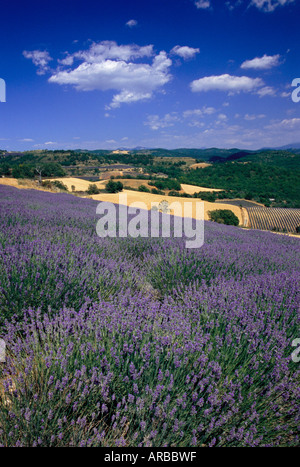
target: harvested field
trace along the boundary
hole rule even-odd
[[[105,179],[104,181],[92,182],[87,180],[81,179],[74,177],[67,177],[65,178],[59,178],[51,179],[51,181],[57,180],[65,184],[70,192],[72,191],[72,187],[73,185],[75,187],[75,191],[86,191],[88,188],[90,184],[94,184],[99,188],[104,188],[107,182]]]
[[[204,162],[202,163],[196,163],[191,165],[190,168],[195,169],[200,168],[204,168],[212,165],[208,163],[204,163]]]
[[[33,189],[43,191],[52,191],[48,189],[40,186],[38,182],[36,180],[26,179],[19,179],[6,177],[2,177],[1,179],[0,177],[0,185],[3,185],[10,186],[22,189]]]
[[[122,193],[126,193],[128,205],[134,202],[144,202],[149,210],[151,209],[151,203],[156,203],[157,205],[163,200],[167,200],[170,204],[177,201],[184,207],[184,202],[192,202],[192,217],[196,218],[196,204],[200,199],[195,199],[169,196],[165,195],[155,195],[151,193],[146,193],[128,190],[124,189]],[[244,217],[241,210],[238,206],[232,206],[228,204],[224,204],[204,202],[205,220],[209,220],[208,211],[216,209],[230,209],[236,214],[240,221],[240,225],[244,225]],[[19,188],[35,189],[43,191],[51,191],[40,187],[37,182],[30,180],[20,180],[9,178],[0,178],[0,184],[13,186]],[[68,177],[64,178],[56,178],[51,180],[58,180],[65,184],[70,192],[72,191],[72,185],[75,186],[75,191],[82,192],[87,190],[91,182],[73,177]],[[119,194],[100,193],[102,194],[90,196],[92,198],[101,201],[108,201],[114,203],[119,204]],[[138,187],[142,184],[148,186],[144,180],[124,180],[120,179],[121,182],[130,182],[132,187],[134,181],[139,183]],[[104,189],[107,182],[107,179],[93,183],[100,189]],[[200,187],[196,187],[192,186],[200,191],[205,191]],[[182,185],[188,187],[192,185]]]
[[[137,202],[144,202],[148,210],[150,210],[153,204],[158,205],[161,201],[166,200],[170,205],[175,202],[179,202],[182,207],[182,211],[184,214],[184,203],[192,203],[192,216],[187,215],[186,217],[191,217],[196,218],[196,205],[199,199],[186,198],[162,195],[157,195],[149,193],[138,192],[127,190],[123,190],[123,192],[114,194],[104,193],[93,195],[90,197],[95,200],[102,201],[111,202],[115,204],[122,204],[122,198],[120,198],[123,194],[127,194],[127,205]],[[209,220],[208,212],[217,209],[230,209],[239,219],[241,225],[244,225],[244,218],[241,210],[239,207],[230,205],[216,203],[204,202],[204,214],[205,220]],[[175,213],[171,209],[171,214]]]
[[[248,227],[255,229],[264,230],[274,230],[283,231],[294,233],[296,232],[296,227],[300,225],[300,209],[282,208],[270,208],[252,207],[248,207],[247,210],[249,218],[249,223]]]
[[[223,191],[222,189],[204,188],[206,187],[197,186],[186,184],[181,184],[181,189],[182,187],[183,192],[193,195],[195,192],[197,193],[201,191],[204,192],[218,192]]]

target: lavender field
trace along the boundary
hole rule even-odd
[[[299,387],[300,365],[292,360],[292,340],[300,338],[299,315],[299,239],[260,231],[249,231],[207,222],[205,226],[205,245],[199,249],[186,249],[184,239],[174,238],[100,239],[96,233],[96,202],[66,194],[54,194],[30,190],[21,190],[0,185],[0,337],[5,340],[7,348],[6,363],[0,363],[0,446],[123,446],[152,447],[295,446],[299,444]]]

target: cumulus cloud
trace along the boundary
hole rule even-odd
[[[210,8],[211,5],[210,0],[198,0],[195,2],[195,6],[199,9],[206,9]]]
[[[80,64],[74,68],[69,68],[65,70],[59,70],[49,78],[49,82],[64,85],[71,85],[80,91],[87,91],[98,90],[102,91],[111,90],[117,91],[107,109],[119,107],[123,103],[130,103],[152,98],[154,92],[158,90],[171,80],[171,76],[168,71],[173,62],[167,56],[166,52],[162,51],[154,57],[151,64],[147,63],[134,62],[139,59],[152,57],[154,54],[152,45],[140,47],[136,45],[117,45],[115,42],[109,41],[99,43],[93,43],[89,49],[85,51],[80,51],[66,57],[71,62],[70,56],[73,60],[81,60]]]
[[[126,26],[130,27],[128,28],[132,28],[136,26],[137,26],[138,23],[137,20],[132,19],[130,20],[126,23]]]
[[[198,48],[194,48],[187,46],[182,46],[176,45],[171,51],[174,55],[178,55],[179,56],[185,60],[189,59],[194,58],[197,53],[200,53],[200,49]]]
[[[197,117],[202,117],[206,115],[211,115],[216,112],[216,109],[213,107],[208,107],[204,106],[202,109],[196,108],[198,109],[187,110],[183,112],[183,116],[184,118]]]
[[[300,118],[293,118],[291,119],[284,119],[280,121],[272,123],[272,124],[266,126],[265,128],[269,130],[279,131],[280,130],[292,131],[295,130],[299,131],[300,129]]]
[[[244,76],[232,76],[228,74],[224,74],[217,76],[210,76],[198,79],[193,81],[190,85],[193,92],[221,91],[229,92],[230,93],[249,92],[253,91],[260,87],[264,84],[261,78],[251,78]]]
[[[28,59],[31,59],[34,65],[38,68],[37,73],[40,75],[45,74],[49,69],[48,64],[52,59],[47,51],[42,51],[38,50],[28,51],[24,50],[26,51],[23,51],[23,56]]]
[[[257,57],[251,60],[247,60],[242,63],[241,68],[244,69],[269,69],[276,66],[280,65],[280,55],[278,54],[273,56],[269,56],[265,54],[263,57]]]
[[[270,96],[275,96],[276,94],[276,93],[275,89],[269,86],[264,86],[264,87],[257,90],[257,94],[261,97]]]
[[[203,111],[200,109],[195,109],[191,110],[187,110],[183,112],[183,116],[184,118],[197,117],[202,117],[203,115]]]
[[[245,114],[244,119],[247,121],[253,121],[259,119],[265,118],[267,116],[264,114],[257,114],[259,115],[253,114]]]
[[[225,3],[225,4],[230,11],[231,11],[243,4],[243,1],[245,0],[231,0],[226,2]],[[231,2],[233,1],[233,3]]]
[[[123,45],[119,45],[114,41],[103,41],[96,43],[92,43],[89,49],[76,52],[73,54],[68,54],[64,60],[64,65],[72,65],[75,60],[83,61],[89,63],[99,63],[109,59],[128,61],[146,57],[150,57],[154,54],[153,49],[153,45],[149,45],[141,47],[135,44]]]
[[[254,6],[258,8],[260,10],[266,12],[273,12],[276,8],[280,6],[284,6],[295,2],[295,0],[252,0],[250,4],[250,6]]]
[[[174,112],[172,113],[168,113],[164,116],[163,117],[159,117],[159,115],[149,115],[144,123],[144,125],[148,126],[153,130],[157,130],[162,129],[168,127],[174,126],[175,122],[181,121],[177,114],[178,113]]]

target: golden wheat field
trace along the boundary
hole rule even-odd
[[[201,200],[197,199],[161,195],[157,195],[150,193],[137,192],[124,189],[122,193],[108,194],[110,193],[103,193],[91,196],[94,200],[110,202],[117,204],[123,204],[123,199],[125,204],[129,205],[136,202],[143,202],[149,211],[153,205],[157,205],[164,200],[168,202],[171,210],[171,214],[176,214],[172,208],[171,204],[175,202],[179,203],[182,209],[182,215],[186,217],[191,217],[196,218],[196,205]],[[217,209],[230,209],[239,219],[240,225],[244,225],[244,218],[240,207],[225,204],[204,202],[204,216],[205,220],[209,220],[208,212]],[[185,215],[184,207],[191,206],[191,214]],[[126,194],[128,198],[121,197]]]
[[[124,189],[122,193],[127,195],[127,205],[137,202],[143,202],[149,211],[153,204],[157,205],[164,200],[168,201],[169,205],[177,201],[182,208],[182,214],[183,216],[196,218],[196,206],[199,199],[186,198],[163,195],[157,195],[150,193],[146,193]],[[220,203],[211,203],[204,201],[204,216],[205,220],[209,220],[208,212],[217,209],[230,209],[239,219],[241,225],[247,225],[247,214],[246,210],[236,206]],[[31,180],[20,180],[12,178],[0,178],[0,184],[8,185],[23,189],[36,189],[44,191],[51,191],[51,190],[38,186],[38,182]],[[52,180],[58,180],[65,184],[70,192],[72,192],[72,186],[75,187],[75,191],[86,191],[91,183],[90,181],[83,180],[73,177],[67,177],[65,178],[57,178]],[[112,194],[108,193],[101,193],[97,195],[87,196],[99,201],[106,201],[119,204],[119,193]],[[191,185],[183,185],[181,186],[185,193],[192,194],[199,191],[214,191],[211,189],[207,189]],[[106,180],[95,182],[95,185],[99,188],[105,188]],[[192,203],[185,206],[191,206],[191,215],[184,212],[184,203]],[[132,184],[133,181],[139,182],[139,184],[145,184],[143,180],[128,180]],[[170,214],[176,214],[172,208]],[[121,180],[122,183],[127,180]]]

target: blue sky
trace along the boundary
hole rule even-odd
[[[300,0],[100,0],[63,0],[15,2],[11,0],[1,0],[0,57],[0,77],[6,81],[6,102],[0,102],[0,148],[10,150],[78,148],[91,149],[111,149],[136,146],[173,148],[186,147],[234,147],[254,149],[269,146],[273,147],[300,141],[300,103],[292,102],[292,81],[300,76],[299,62],[300,40],[299,28]]]

